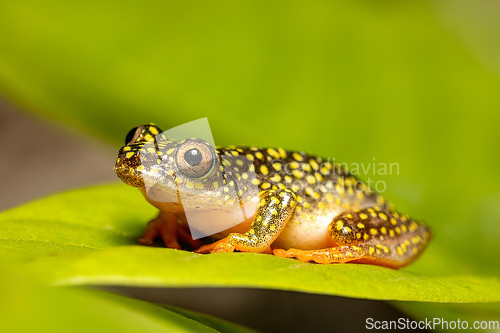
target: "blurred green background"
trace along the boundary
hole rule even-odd
[[[186,2],[166,1],[102,1],[74,2],[29,0],[0,2],[0,92],[10,101],[25,110],[67,125],[102,140],[102,145],[120,145],[129,129],[143,123],[153,122],[165,129],[202,117],[208,117],[217,144],[245,144],[281,147],[311,152],[346,163],[398,163],[400,172],[392,175],[360,174],[361,179],[383,180],[387,185],[386,197],[400,210],[426,221],[435,229],[436,237],[423,259],[406,269],[421,274],[478,274],[497,277],[500,272],[500,192],[499,157],[500,129],[500,25],[494,17],[500,6],[494,1],[469,2],[465,1],[201,1]],[[4,163],[2,172],[11,173],[16,165]],[[2,139],[15,147],[16,135]],[[51,163],[37,158],[32,165]]]

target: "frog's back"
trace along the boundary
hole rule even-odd
[[[376,239],[381,243],[398,239],[398,237],[408,231],[408,237],[416,237],[416,230],[421,232],[422,239],[426,239],[430,236],[429,229],[420,222],[414,221],[406,215],[397,213],[392,206],[379,194],[371,190],[369,186],[336,163],[324,158],[302,152],[290,151],[280,148],[244,148],[232,146],[218,149],[219,156],[236,156],[252,162],[256,177],[255,181],[261,194],[268,191],[288,189],[295,194],[297,205],[293,216],[273,245],[280,248],[316,249],[329,247],[336,244],[328,228],[339,215],[346,219],[352,219],[350,228],[349,221],[345,221],[346,227],[342,228],[345,237],[365,241]],[[362,222],[369,218],[373,220],[368,229]]]

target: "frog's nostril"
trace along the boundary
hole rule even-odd
[[[125,145],[129,144],[137,138],[137,135],[136,135],[139,129],[139,127],[134,127],[136,128],[131,129],[128,133],[125,140]]]

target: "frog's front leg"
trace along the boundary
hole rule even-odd
[[[202,253],[232,252],[236,250],[244,252],[257,252],[255,253],[271,252],[270,246],[276,239],[291,218],[295,209],[296,203],[296,197],[294,193],[286,188],[281,190],[263,191],[260,196],[260,203],[253,222],[250,227],[249,231],[243,234],[237,233],[232,233],[227,237],[217,242],[203,246],[195,252]]]
[[[354,261],[360,263],[366,263],[397,268],[407,265],[417,258],[426,246],[432,235],[431,230],[423,223],[411,220],[405,216],[401,216],[397,213],[377,207],[354,211],[350,211],[340,214],[333,219],[329,226],[328,231],[332,240],[337,246],[325,249],[311,250],[290,249],[286,251],[279,249],[274,250],[274,255],[291,258],[296,258],[302,261],[313,261],[319,263],[341,263]]]
[[[177,219],[176,215],[168,212],[161,211],[156,218],[149,222],[143,235],[143,236],[138,239],[139,243],[146,245],[152,245],[156,237],[161,237],[166,247],[180,250],[181,248],[179,241],[189,244],[193,248],[198,248],[202,243],[198,240],[193,240],[186,226],[180,224]]]

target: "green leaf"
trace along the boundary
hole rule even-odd
[[[268,288],[364,298],[390,300],[407,300],[433,302],[485,302],[500,301],[500,279],[486,274],[423,274],[409,269],[397,270],[367,265],[318,265],[261,254],[238,253],[207,255],[199,255],[184,251],[135,245],[135,239],[140,236],[146,222],[154,213],[137,191],[122,184],[117,184],[71,191],[34,202],[0,214],[0,245],[4,256],[19,258],[27,262],[26,266],[48,284],[57,285],[110,285],[170,287],[238,287]],[[434,263],[425,253],[421,260],[424,265]]]
[[[1,265],[3,273],[0,280],[0,331],[7,332],[146,332],[251,332],[244,327],[193,312],[172,307],[166,308],[146,302],[95,290],[85,290],[73,288],[53,288],[41,286],[29,279],[29,273],[22,269],[15,269],[13,265]]]

